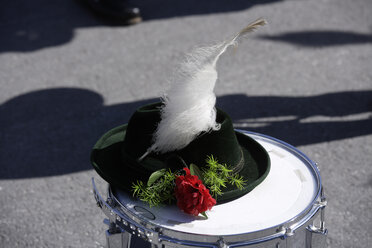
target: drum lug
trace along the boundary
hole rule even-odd
[[[327,205],[327,200],[324,194],[324,188],[322,187],[321,191],[320,200],[317,204],[319,205],[320,209],[320,227],[318,228],[321,232],[325,232],[326,231],[325,224],[325,208]]]
[[[295,231],[293,229],[289,228],[288,229],[287,227],[285,236],[286,244],[286,248],[295,248],[294,239]]]
[[[322,248],[326,247],[326,239],[328,232],[328,231],[325,227],[325,208],[327,204],[327,202],[326,198],[324,194],[324,190],[322,187],[321,192],[320,200],[317,204],[320,208],[320,226],[318,227],[313,224],[314,225],[310,225],[305,229],[307,230],[306,235],[306,248]]]
[[[326,246],[326,239],[328,232],[327,228],[323,230],[319,228],[312,225],[311,225],[306,228],[307,229],[306,238],[306,248],[325,248]]]
[[[117,232],[112,233],[112,230],[111,232],[110,229],[106,231],[106,238],[107,248],[129,248],[131,245],[131,237],[132,235],[127,232],[121,231],[122,230],[117,230]]]
[[[277,229],[277,233],[281,235],[280,238],[284,242],[285,248],[294,248],[293,241],[292,235],[293,237],[295,234],[295,230],[290,227],[281,226]],[[277,242],[275,247],[277,248],[281,248],[283,246],[279,245],[282,243],[281,242]]]
[[[277,233],[282,233],[281,239],[283,239],[283,240],[294,235],[295,234],[294,230],[293,230],[289,227],[282,226],[277,229]]]
[[[229,247],[225,242],[222,237],[218,240],[217,245],[218,243],[218,248],[228,248]]]

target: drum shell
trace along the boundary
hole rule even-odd
[[[327,230],[321,231],[321,229],[311,225],[315,222],[321,222],[320,216],[323,208],[313,208],[307,219],[302,222],[292,226],[292,229],[279,230],[283,227],[278,227],[275,234],[265,236],[265,232],[258,232],[254,234],[250,233],[249,235],[239,237],[234,235],[218,240],[214,237],[201,235],[191,241],[191,237],[185,234],[180,233],[176,236],[171,237],[170,233],[165,232],[161,229],[162,233],[159,237],[159,244],[156,245],[147,241],[144,242],[144,237],[138,237],[138,234],[132,230],[130,231],[120,222],[117,221],[113,222],[121,228],[119,232],[113,235],[108,233],[107,234],[109,247],[116,248],[158,247],[165,248],[176,247],[180,248],[203,247],[212,247],[216,248],[221,247],[236,247],[259,248],[263,247],[272,248],[292,248],[296,247],[301,248],[325,248],[325,239],[327,234]],[[131,246],[127,239],[131,239]],[[252,240],[253,235],[257,237]],[[117,243],[120,239],[122,243]],[[129,222],[127,226],[131,226]],[[184,240],[186,236],[188,240]],[[124,228],[128,230],[126,232]]]
[[[317,229],[302,226],[292,236],[284,238],[284,236],[270,240],[260,240],[244,242],[240,242],[226,246],[220,243],[213,244],[207,243],[192,243],[189,241],[181,240],[163,239],[159,245],[152,244],[137,236],[129,234],[130,233],[123,230],[115,234],[110,234],[108,231],[106,232],[108,247],[115,248],[154,248],[156,247],[161,248],[172,248],[176,247],[180,248],[211,247],[217,248],[218,247],[224,247],[259,248],[296,248],[294,247],[303,248],[324,248],[326,245],[325,241],[326,241],[327,230],[323,231],[323,232]],[[315,217],[319,217],[319,213],[317,213]],[[313,221],[312,218],[309,223]]]

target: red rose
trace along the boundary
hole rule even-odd
[[[206,211],[211,209],[216,203],[215,199],[211,197],[209,191],[204,185],[200,179],[195,175],[191,175],[189,168],[183,168],[187,175],[183,176],[178,176],[176,179],[175,195],[177,200],[177,206],[186,213],[191,214],[196,216]]]

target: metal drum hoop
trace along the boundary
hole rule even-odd
[[[104,200],[97,190],[93,179],[92,178],[93,191],[97,204],[109,219],[111,227],[118,227],[129,234],[137,236],[147,241],[156,247],[162,247],[162,245],[177,245],[177,247],[201,247],[228,248],[239,247],[257,244],[277,239],[285,240],[294,235],[297,230],[305,228],[314,233],[319,232],[326,234],[327,230],[324,227],[324,209],[327,203],[323,192],[319,170],[316,163],[314,162],[303,153],[291,145],[282,141],[269,136],[253,132],[242,130],[235,130],[258,140],[262,140],[278,146],[288,151],[296,153],[299,157],[310,170],[317,182],[316,195],[310,204],[299,214],[286,222],[264,229],[246,233],[242,233],[231,235],[208,235],[191,233],[173,230],[150,222],[140,215],[135,215],[123,205],[115,196],[115,189],[109,185],[107,201]],[[319,214],[321,218],[320,223],[320,227],[315,227],[311,225],[314,220]]]

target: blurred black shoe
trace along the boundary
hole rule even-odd
[[[119,22],[124,25],[129,25],[138,23],[142,21],[139,8],[134,7],[130,6],[126,0],[80,0],[89,6],[95,13]]]

